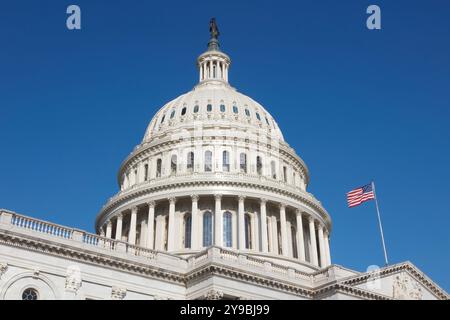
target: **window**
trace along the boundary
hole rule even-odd
[[[256,161],[257,173],[258,175],[262,175],[262,160],[260,156],[257,156]]]
[[[251,232],[251,218],[249,214],[245,214],[244,218],[245,232],[245,248],[247,249],[251,249],[252,245],[251,240],[252,235]]]
[[[186,107],[183,107],[181,113],[181,114],[183,117],[186,113]]]
[[[221,104],[220,106],[220,110],[221,112],[225,112],[226,110],[226,108],[224,104]]]
[[[275,161],[271,161],[271,175],[273,179],[276,179],[277,178],[276,171],[276,166]]]
[[[293,257],[296,258],[298,258],[297,239],[296,236],[296,228],[293,226],[291,226],[291,230],[292,246]]]
[[[209,211],[208,211],[204,213],[203,218],[203,246],[206,247],[211,246],[212,244],[212,213]]]
[[[197,105],[195,105],[193,111],[194,113],[198,113],[199,109],[199,106]]]
[[[286,184],[287,182],[287,167],[285,166],[283,166],[283,179]]]
[[[164,114],[161,119],[161,122],[159,123],[163,123],[165,118],[165,114]]]
[[[171,160],[171,174],[174,175],[177,173],[177,155],[172,155]]]
[[[164,234],[163,247],[166,252],[168,249],[168,219],[169,221],[167,214],[164,219]]]
[[[207,106],[207,112],[211,112],[212,110],[212,106],[213,105],[209,104]]]
[[[259,113],[257,112],[256,111],[256,116],[259,121],[261,121],[261,118]]]
[[[245,173],[247,173],[247,157],[245,153],[241,153],[240,156],[240,172]]]
[[[162,161],[161,159],[157,159],[156,173],[156,177],[161,177],[162,167]]]
[[[184,217],[184,248],[191,248],[191,232],[192,218],[190,213],[186,213]]]
[[[230,170],[230,169],[229,152],[227,151],[223,151],[223,171],[225,172],[229,172]]]
[[[238,114],[238,108],[235,104],[233,107],[233,113]]]
[[[269,121],[267,117],[265,117],[265,118],[267,125],[270,125]]]
[[[187,168],[188,172],[193,172],[194,166],[194,154],[193,152],[189,152],[187,155]]]
[[[36,290],[32,288],[28,288],[24,290],[22,294],[22,300],[38,300],[38,294],[37,290]]]
[[[205,158],[204,171],[207,172],[211,172],[212,170],[212,152],[210,151],[206,151],[205,154]]]
[[[148,164],[145,164],[144,167],[144,181],[147,181],[148,179]]]
[[[223,216],[223,243],[225,247],[232,247],[232,214],[228,211],[226,211]]]
[[[247,109],[245,109],[245,113],[247,117],[250,117],[250,111]]]
[[[170,117],[171,120],[175,115],[175,111],[176,113],[175,109],[173,110],[172,111]]]

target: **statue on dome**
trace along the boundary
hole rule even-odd
[[[218,39],[219,34],[220,36],[219,30],[217,25],[216,20],[215,18],[211,18],[210,23],[210,27],[211,39]]]

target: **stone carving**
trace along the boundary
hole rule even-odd
[[[215,18],[211,18],[210,23],[210,29],[211,39],[218,39],[219,34],[220,35],[217,24]]]
[[[125,297],[127,292],[126,288],[119,287],[115,286],[112,287],[111,298],[114,300],[123,300]]]
[[[404,273],[396,276],[393,283],[393,295],[394,299],[403,300],[421,300],[423,294],[419,284],[415,281],[409,276]]]
[[[217,290],[211,289],[204,295],[204,298],[207,300],[221,300],[223,297],[223,292]]]
[[[8,268],[8,264],[6,263],[0,263],[0,281],[2,276],[2,275],[6,272]]]
[[[76,293],[78,291],[82,284],[81,273],[80,268],[76,265],[72,265],[67,268],[65,286],[66,290],[75,292]]]

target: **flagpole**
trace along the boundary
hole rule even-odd
[[[387,254],[384,237],[382,225],[381,220],[378,203],[376,194],[375,189],[375,185],[374,181],[371,182],[374,195],[375,201],[378,219],[381,236],[384,253],[385,260],[385,264],[387,267],[388,263],[388,259]]]

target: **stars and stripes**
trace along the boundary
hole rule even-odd
[[[372,183],[371,183],[361,187],[357,188],[347,193],[347,198],[348,206],[349,208],[360,205],[362,203],[369,200],[375,199]]]

